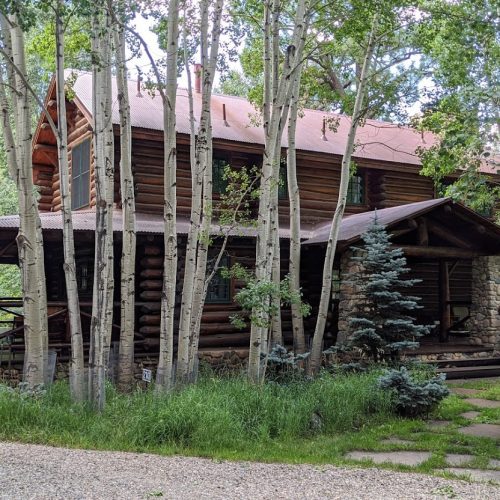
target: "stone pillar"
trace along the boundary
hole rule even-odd
[[[484,346],[490,348],[500,349],[500,256],[482,256],[473,260],[472,265],[472,300],[470,313],[471,317],[469,322],[471,334],[470,339],[471,344]]]
[[[350,248],[341,255],[340,264],[340,282],[339,305],[339,312],[338,329],[337,344],[347,341],[349,336],[349,319],[354,316],[358,305],[361,300],[361,295],[359,289],[359,285],[356,285],[352,280],[356,278],[362,270],[362,266],[361,262],[355,261],[351,257],[362,255],[363,249],[354,249]]]

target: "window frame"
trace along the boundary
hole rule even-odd
[[[212,158],[212,195],[217,198],[226,193],[228,185],[227,179],[223,180],[223,172],[225,167],[230,165],[230,161],[228,157],[223,155],[216,155],[214,154]],[[218,166],[217,172],[220,173],[220,178],[217,186],[215,181],[216,177],[215,171],[216,173],[216,162],[223,162],[224,164],[221,171]],[[217,188],[221,188],[223,183],[223,190]]]
[[[207,289],[207,293],[205,299],[205,304],[209,305],[213,304],[217,305],[224,304],[233,304],[233,280],[230,278],[222,278],[219,274],[222,267],[231,267],[231,257],[226,253],[224,253],[219,264],[219,268],[214,276],[208,285]],[[227,282],[227,297],[219,299],[209,299],[209,290],[216,276],[218,276],[218,278]]]
[[[90,176],[91,166],[92,142],[91,137],[88,137],[71,146],[71,210],[78,210],[90,206],[90,194],[91,174]],[[74,174],[74,154],[75,150],[84,146],[84,144],[88,144],[88,170],[82,171],[75,177]],[[82,182],[75,184],[75,179],[80,182],[82,178],[88,172],[88,184],[86,194],[86,203],[77,205],[74,201],[76,199],[74,187],[76,184],[82,191],[84,188],[84,183]],[[82,157],[81,152],[79,157]]]
[[[352,206],[361,206],[366,205],[367,193],[367,188],[366,190],[367,185],[366,172],[362,171],[354,174],[355,175],[350,176],[349,181],[349,185],[346,200],[346,204]],[[356,177],[360,179],[361,197],[361,201],[357,202],[349,198],[350,193],[352,196],[351,181]]]

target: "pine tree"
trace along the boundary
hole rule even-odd
[[[351,280],[361,299],[357,304],[355,314],[349,321],[350,337],[350,345],[360,349],[375,361],[390,360],[394,361],[398,359],[402,350],[418,348],[419,344],[416,339],[427,333],[428,327],[415,324],[415,318],[410,316],[411,312],[422,307],[417,304],[420,298],[406,295],[401,291],[411,287],[421,280],[415,279],[404,279],[400,276],[408,271],[402,249],[391,247],[390,236],[375,214],[372,224],[362,238],[365,244],[361,255],[354,256],[353,260],[361,264],[361,270]]]

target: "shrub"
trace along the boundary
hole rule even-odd
[[[304,361],[309,357],[309,353],[299,354],[296,355],[277,343],[272,349],[267,356],[267,363],[266,372],[267,380],[279,383],[286,383],[304,376]],[[261,354],[262,358],[266,359],[266,354]]]
[[[441,374],[433,378],[421,381],[415,380],[404,366],[398,370],[394,369],[387,372],[379,378],[378,383],[380,388],[391,391],[393,396],[393,400],[397,412],[403,416],[414,417],[422,415],[428,415],[431,410],[435,408],[442,399],[449,395],[449,391],[444,382],[445,376]]]

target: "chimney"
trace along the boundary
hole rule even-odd
[[[197,63],[195,64],[194,65],[195,85],[195,92],[197,93],[201,93],[201,83],[202,65],[198,63]]]

